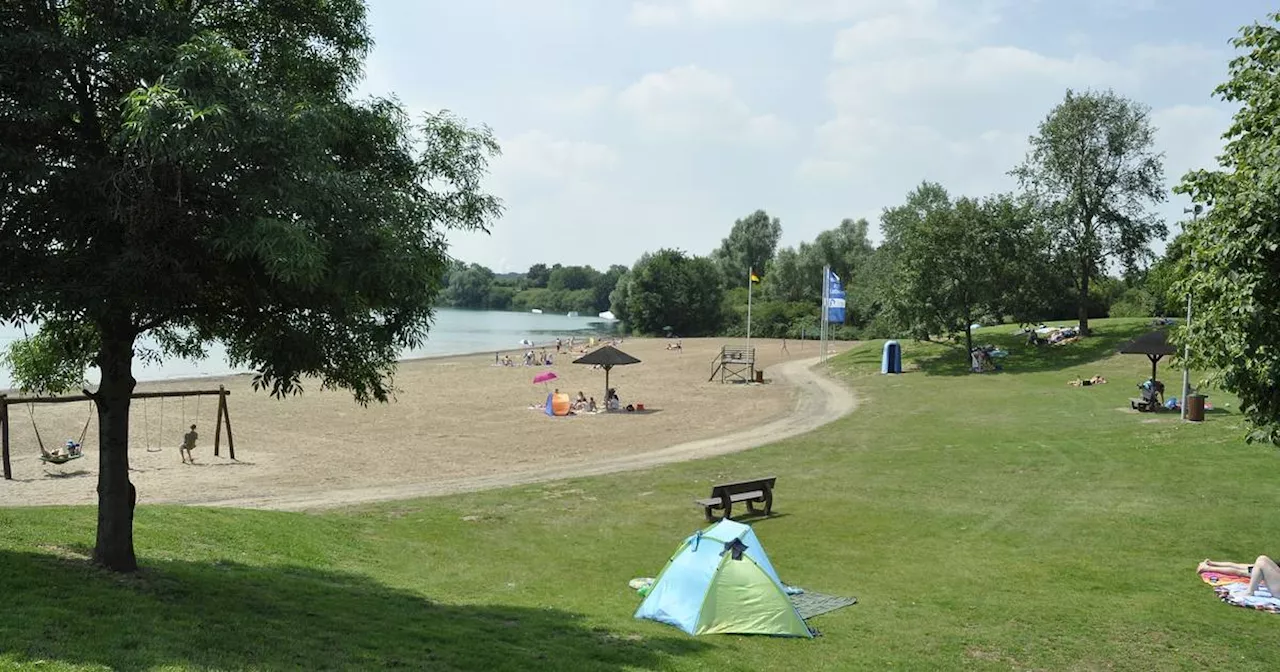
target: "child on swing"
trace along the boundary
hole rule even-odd
[[[192,450],[195,446],[198,438],[198,434],[196,430],[196,425],[192,424],[189,431],[184,434],[183,441],[179,449],[180,455],[182,458],[183,463],[188,463],[194,465],[194,459],[192,455]]]

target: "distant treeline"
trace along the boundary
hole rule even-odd
[[[953,197],[941,185],[926,181],[906,195],[903,204],[885,209],[879,221],[884,240],[876,247],[868,238],[869,222],[849,219],[798,246],[778,249],[783,224],[762,209],[734,222],[719,247],[705,257],[667,248],[645,253],[629,268],[615,265],[603,272],[587,266],[535,265],[523,274],[497,275],[482,266],[457,264],[448,275],[447,305],[498,310],[577,312],[591,316],[608,309],[633,332],[654,335],[746,335],[749,275],[753,270],[761,281],[753,287],[751,335],[762,337],[814,337],[818,333],[823,266],[840,276],[847,293],[846,322],[832,327],[833,338],[931,337],[968,334],[973,323],[1077,319],[1083,334],[1091,317],[1175,314],[1181,301],[1174,289],[1186,255],[1182,240],[1172,240],[1163,260],[1151,255],[1149,243],[1166,236],[1167,226],[1144,208],[1164,198],[1163,173],[1146,107],[1109,92],[1070,93],[1043,121],[1025,162],[1011,172],[1020,179],[1020,192],[976,197]]]

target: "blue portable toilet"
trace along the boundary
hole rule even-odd
[[[881,374],[898,374],[902,373],[902,368],[901,347],[897,341],[891,340],[885,342],[883,349]]]

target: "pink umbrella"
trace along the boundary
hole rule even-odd
[[[533,379],[533,383],[545,383],[556,379],[559,377],[553,372],[547,371],[537,374]]]

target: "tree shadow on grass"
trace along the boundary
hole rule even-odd
[[[927,375],[946,376],[1035,373],[1064,370],[1099,361],[1117,353],[1117,348],[1125,342],[1153,329],[1150,325],[1135,323],[1098,325],[1090,337],[1062,345],[1029,345],[1025,335],[1014,335],[1012,327],[996,332],[983,332],[974,335],[974,346],[993,345],[1008,352],[1008,356],[994,359],[1003,370],[971,375],[970,369],[971,363],[963,342],[952,344],[933,344],[945,350],[939,354],[915,359],[919,369]],[[903,344],[905,356],[909,356],[909,344]]]
[[[6,597],[0,628],[0,664],[35,664],[39,661],[130,669],[370,670],[395,669],[470,670],[610,670],[666,668],[672,657],[696,652],[706,645],[686,637],[643,637],[589,627],[581,616],[559,610],[496,605],[450,605],[435,603],[412,592],[385,586],[363,576],[291,566],[257,567],[225,562],[147,561],[147,568],[133,575],[119,576],[91,567],[78,550],[50,548],[51,554],[0,551],[0,589]]]

